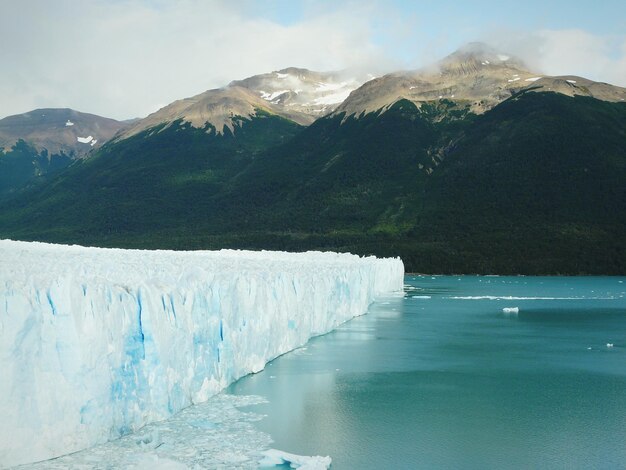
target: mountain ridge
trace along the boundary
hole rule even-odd
[[[227,248],[348,251],[363,255],[401,256],[410,271],[441,273],[554,274],[626,274],[626,104],[609,93],[608,101],[591,96],[594,86],[619,94],[622,88],[569,76],[529,81],[529,86],[518,86],[529,74],[520,62],[490,51],[487,56],[461,54],[444,62],[450,73],[430,70],[413,75],[393,74],[375,79],[350,92],[344,104],[308,125],[298,125],[273,99],[294,100],[293,94],[278,93],[282,78],[274,75],[258,76],[247,89],[234,82],[225,90],[209,93],[213,104],[230,92],[243,100],[244,111],[232,110],[228,101],[219,110],[231,122],[219,132],[199,114],[197,126],[175,114],[126,138],[111,140],[88,159],[81,160],[54,178],[0,203],[0,237],[135,248],[206,249]],[[390,100],[375,111],[346,114],[345,103],[376,103],[380,97]],[[465,82],[444,98],[433,84]],[[480,113],[471,107],[478,101],[463,98],[485,92]],[[276,81],[278,90],[268,94],[264,80]],[[420,89],[410,89],[420,77],[434,77],[431,82],[422,79]],[[408,89],[414,93],[407,98],[394,92]],[[300,69],[284,69],[295,75]]]
[[[337,72],[316,72],[300,68],[291,67],[282,70],[253,76],[242,80],[234,80],[224,87],[208,90],[195,96],[175,101],[136,123],[116,138],[124,139],[161,124],[169,125],[175,121],[188,122],[197,129],[207,126],[219,134],[223,133],[226,126],[231,132],[235,130],[237,118],[250,118],[254,116],[256,108],[291,120],[300,125],[309,125],[319,116],[334,109],[348,94],[362,83],[362,79],[355,77],[344,79],[344,74]]]

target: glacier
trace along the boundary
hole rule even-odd
[[[111,440],[168,417],[190,405],[203,402],[244,375],[262,370],[268,361],[306,343],[310,337],[326,333],[352,317],[363,314],[376,296],[402,289],[404,268],[401,260],[322,252],[297,253],[239,251],[235,250],[179,252],[93,248],[0,240],[0,365],[3,377],[0,383],[0,466],[10,466],[53,458]]]

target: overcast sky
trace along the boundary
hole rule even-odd
[[[435,0],[363,0],[359,1],[259,0],[0,0],[0,118],[44,107],[67,107],[118,119],[142,117],[175,100],[228,84],[232,80],[293,66],[323,71],[356,68],[379,74],[400,69],[418,68],[446,55],[467,42],[481,40],[524,59],[533,70],[548,74],[573,74],[626,87],[626,0],[600,0],[579,8],[577,1],[527,0],[523,2]]]

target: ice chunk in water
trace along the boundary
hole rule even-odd
[[[291,468],[303,470],[325,470],[330,467],[332,460],[330,456],[303,456],[292,454],[275,449],[270,449],[263,452],[264,457],[259,462],[259,464],[262,468],[288,464]]]

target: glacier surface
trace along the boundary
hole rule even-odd
[[[402,289],[404,269],[401,260],[328,253],[247,252],[234,250],[185,252],[105,249],[0,240],[0,365],[3,376],[0,382],[0,467],[48,459],[111,440],[169,416],[190,405],[204,401],[244,375],[262,370],[268,361],[304,344],[312,336],[323,334],[351,318],[364,313],[377,295]]]
[[[205,402],[188,407],[165,420],[150,423],[135,432],[114,440],[50,460],[19,466],[20,470],[56,470],[79,469],[100,470],[123,469],[148,470],[219,469],[255,470],[260,467],[260,461],[264,456],[264,451],[270,448],[272,440],[270,435],[259,430],[255,423],[263,419],[264,415],[239,408],[268,402],[265,398],[258,396],[238,396],[219,393]]]

